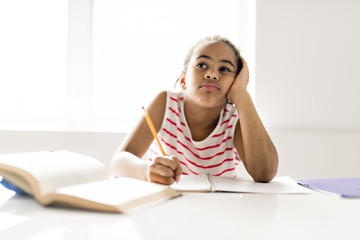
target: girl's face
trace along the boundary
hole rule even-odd
[[[224,43],[218,42],[213,43],[207,43],[199,46],[194,52],[189,62],[188,67],[184,73],[185,83],[186,88],[185,93],[186,98],[206,107],[223,107],[226,103],[227,100],[226,95],[232,84],[236,76],[236,72],[237,68],[236,63],[236,58],[233,49]]]

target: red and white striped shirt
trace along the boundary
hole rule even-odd
[[[201,141],[194,141],[187,123],[184,112],[184,98],[182,93],[178,93],[167,91],[167,99],[166,108],[162,125],[158,135],[163,148],[167,155],[175,155],[179,159],[182,169],[184,175],[195,175],[209,173],[215,176],[230,176],[235,177],[239,176],[238,171],[238,166],[240,159],[233,142],[234,138],[235,129],[238,119],[238,114],[236,109],[233,105],[228,104],[222,109],[218,123],[216,127],[210,135],[205,139]],[[151,162],[157,155],[161,155],[161,152],[156,141],[154,141],[149,148],[147,157]]]

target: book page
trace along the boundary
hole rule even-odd
[[[207,179],[207,175],[182,175],[179,182],[171,185],[172,188],[178,191],[192,191],[196,192],[205,191],[211,191],[211,186]]]
[[[219,177],[213,177],[213,183],[214,191],[238,192],[249,193],[306,193],[310,192],[307,189],[300,186],[292,179],[289,177],[275,177],[271,182],[267,183],[261,183],[255,182],[251,179],[245,178]]]
[[[40,186],[40,194],[45,195],[52,192],[61,187],[95,181],[109,178],[108,172],[104,165],[99,161],[91,157],[66,151],[44,151],[40,152],[21,153],[11,154],[0,154],[0,163],[6,164],[10,166],[24,170],[36,178]]]
[[[146,197],[156,194],[160,193],[168,189],[172,191],[168,192],[168,197],[164,193],[162,198],[169,198],[178,195],[174,190],[170,188],[166,185],[157,184],[144,181],[132,178],[124,177],[120,177],[118,178],[112,178],[105,180],[89,183],[81,184],[73,186],[64,187],[57,190],[55,194],[61,194],[78,198],[85,199],[91,201],[108,205],[117,206],[130,203],[139,199],[143,199],[143,203],[147,203]]]

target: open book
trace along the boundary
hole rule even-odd
[[[180,181],[178,183],[174,183],[171,187],[179,191],[188,192],[221,192],[230,192],[253,193],[275,193],[273,194],[282,193],[307,193],[311,191],[298,185],[294,180],[289,177],[275,177],[271,182],[267,183],[261,183],[255,182],[251,179],[247,178],[240,178],[217,176],[212,176],[209,174],[202,175],[184,175],[180,177]]]
[[[3,154],[0,155],[0,174],[7,182],[12,184],[31,195],[42,205],[61,205],[100,211],[111,212],[124,212],[135,207],[157,201],[171,198],[179,194],[168,186],[152,183],[131,178],[111,178],[105,166],[99,161],[91,157],[66,151],[44,151],[42,152]]]

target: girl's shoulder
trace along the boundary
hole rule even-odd
[[[157,105],[156,106],[160,104],[161,106],[164,103],[166,103],[167,93],[167,91],[162,91],[158,93],[157,93],[154,98],[153,98],[151,102],[150,107],[153,105]]]
[[[148,109],[149,114],[155,118],[157,116],[162,116],[164,113],[167,100],[167,91],[162,91],[155,95],[155,96],[149,105],[147,111]]]
[[[165,105],[169,102],[178,102],[183,101],[183,94],[179,92],[174,92],[169,90],[165,91],[167,90],[159,92],[157,95],[156,94],[152,102],[152,104],[158,106]]]
[[[165,112],[166,105],[167,106],[169,106],[174,104],[181,105],[183,101],[184,98],[182,93],[180,92],[175,92],[168,90],[166,92],[166,90],[158,93],[154,98],[149,107],[153,112],[154,110],[157,114],[161,114]]]
[[[167,97],[168,99],[173,100],[182,101],[183,99],[183,93],[181,92],[176,92],[168,90],[169,91],[165,91],[167,92]]]
[[[164,90],[164,91],[159,92],[155,97],[153,101],[158,102],[165,102],[169,99],[174,99],[182,101],[184,97],[183,98],[183,93],[180,92],[176,92],[168,90]]]

